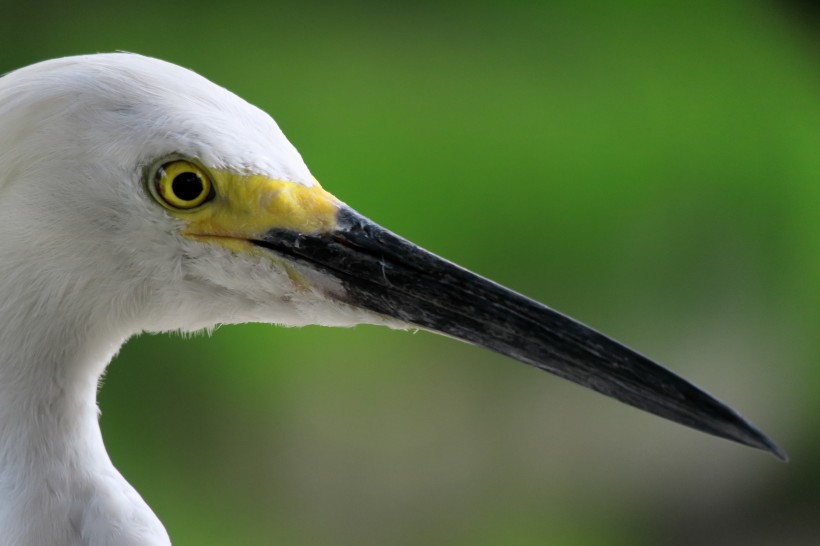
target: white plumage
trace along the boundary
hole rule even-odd
[[[157,158],[172,152],[195,157],[216,168],[253,172],[306,185],[316,183],[301,158],[268,115],[194,73],[168,63],[131,54],[109,54],[53,60],[19,70],[0,79],[0,469],[0,543],[4,545],[168,545],[168,537],[152,512],[112,465],[102,444],[95,401],[98,379],[125,339],[141,331],[196,330],[219,323],[257,321],[293,324],[317,323],[348,324],[363,320],[367,313],[347,310],[297,290],[271,262],[255,256],[227,259],[228,249],[200,245],[175,234],[180,223],[150,201],[142,189],[144,168]]]

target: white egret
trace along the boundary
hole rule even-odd
[[[101,438],[96,400],[99,377],[122,343],[135,333],[209,328],[219,323],[262,322],[292,325],[369,323],[431,330],[497,351],[671,420],[784,457],[776,445],[734,411],[677,376],[622,345],[546,307],[443,260],[372,223],[322,189],[270,116],[193,72],[165,62],[132,54],[104,54],[50,60],[18,70],[0,78],[0,546],[151,546],[171,543],[156,516],[110,462]]]

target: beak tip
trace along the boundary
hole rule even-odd
[[[789,462],[789,457],[785,450],[784,450],[770,439],[764,435],[761,434],[761,445],[755,446],[768,452],[782,462],[785,463]]]
[[[743,426],[732,435],[731,439],[746,445],[769,453],[784,463],[789,461],[788,455],[785,451],[766,435],[753,425],[747,421],[743,420]]]

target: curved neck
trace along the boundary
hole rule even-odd
[[[119,345],[119,339],[105,347],[90,347],[84,342],[86,325],[75,322],[67,322],[61,318],[46,320],[36,317],[37,309],[12,314],[0,313],[0,473],[5,476],[10,470],[28,466],[56,464],[66,460],[79,459],[71,462],[82,466],[90,463],[97,464],[107,459],[97,421],[96,393],[98,380],[107,362]],[[17,309],[26,309],[21,302]]]
[[[37,283],[32,281],[27,289],[11,292],[0,280],[0,546],[15,544],[59,544],[82,546],[94,544],[127,545],[170,545],[166,533],[152,511],[113,466],[104,446],[99,426],[96,399],[99,378],[127,335],[118,334],[89,314],[68,314],[67,309],[82,309],[81,292],[54,294],[38,292]]]

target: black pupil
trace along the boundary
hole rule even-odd
[[[172,191],[176,197],[184,201],[191,201],[200,197],[204,190],[203,182],[199,175],[189,171],[178,174],[173,180],[172,185]]]

